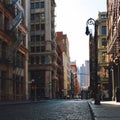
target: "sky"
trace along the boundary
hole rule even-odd
[[[80,66],[85,63],[85,60],[89,60],[89,37],[85,35],[86,23],[86,21],[90,18],[92,18],[96,20],[98,17],[98,13],[101,12],[106,11],[106,0],[55,0],[56,4],[55,13],[56,16],[55,20],[56,32],[62,31],[64,35],[65,33],[68,37],[69,45],[70,61],[76,61],[77,66]]]

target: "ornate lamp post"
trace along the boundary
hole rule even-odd
[[[98,45],[97,40],[97,23],[96,25],[97,20],[96,22],[93,18],[89,18],[86,23],[86,33],[85,31],[86,35],[90,35],[90,41],[92,38],[92,42],[93,42],[91,47],[90,47],[90,51],[91,51],[91,49],[92,49],[92,54],[91,53],[91,52],[90,53],[90,72],[91,74],[90,73],[91,78],[90,76],[91,79],[90,79],[92,83],[90,87],[93,87],[93,91],[95,102],[95,104],[100,105],[100,88],[99,84],[98,80],[99,82],[97,74],[98,59],[97,55],[98,57],[97,48],[97,43]],[[88,24],[89,25],[93,25],[94,27],[94,38],[92,35],[89,30]],[[93,56],[91,58],[91,55]]]

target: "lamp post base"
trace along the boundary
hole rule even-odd
[[[95,105],[100,105],[100,100],[95,100],[95,104],[94,102]]]
[[[98,94],[97,93],[96,98],[94,104],[96,105],[100,105],[100,95]]]

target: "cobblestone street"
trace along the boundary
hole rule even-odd
[[[81,100],[45,100],[37,103],[28,103],[9,105],[1,105],[0,108],[0,120],[92,120],[92,119],[89,107],[87,101]]]

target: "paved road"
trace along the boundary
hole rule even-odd
[[[81,100],[47,100],[37,103],[22,104],[10,105],[4,105],[0,106],[0,120],[92,120],[92,119],[89,107],[87,101]]]

